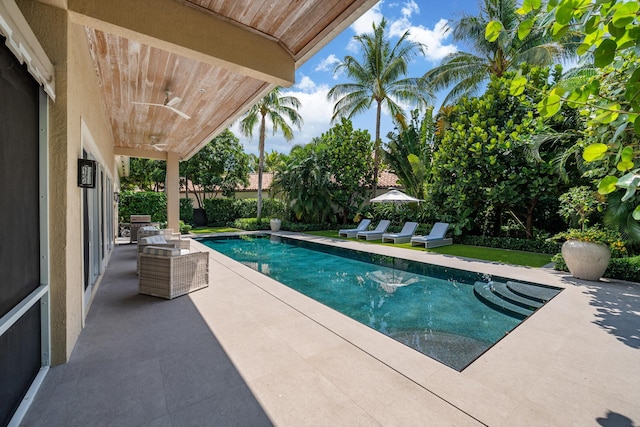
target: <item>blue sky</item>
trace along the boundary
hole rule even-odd
[[[458,18],[462,12],[469,14],[476,14],[478,9],[478,0],[382,0],[303,65],[296,72],[296,83],[290,88],[284,89],[284,93],[297,97],[302,104],[299,111],[305,122],[301,130],[294,129],[294,139],[288,143],[280,134],[273,135],[270,126],[267,130],[265,152],[276,151],[288,154],[294,144],[306,144],[332,127],[331,119],[333,108],[333,102],[327,100],[326,95],[330,88],[339,83],[346,82],[345,76],[334,74],[335,65],[347,55],[352,55],[361,59],[358,50],[354,50],[353,35],[372,32],[372,23],[379,23],[383,16],[387,19],[390,39],[394,42],[408,29],[413,40],[420,42],[426,46],[426,56],[417,58],[410,66],[409,77],[417,77],[438,64],[443,57],[462,48],[453,44],[450,36],[443,31],[448,20]],[[373,107],[370,112],[353,117],[354,128],[367,129],[373,138],[375,134],[375,112]],[[257,128],[254,132],[254,137],[250,139],[242,136],[236,123],[230,128],[241,141],[247,153],[258,154]],[[381,136],[384,143],[388,132],[394,130],[389,115],[384,112],[382,121]],[[437,108],[444,96],[439,96],[440,100],[435,102]]]

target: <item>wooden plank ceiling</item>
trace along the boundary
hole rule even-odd
[[[104,103],[112,130],[116,154],[138,153],[140,157],[162,158],[162,153],[175,152],[182,159],[187,159],[237,119],[256,101],[273,87],[275,83],[240,73],[237,67],[216,66],[214,61],[202,62],[141,42],[145,38],[134,39],[125,33],[118,35],[85,24],[85,31],[94,64],[102,90]],[[305,61],[374,4],[374,0],[174,0],[179,4],[198,11],[217,22],[221,19],[250,33],[276,42],[291,55],[296,67]],[[161,106],[168,101],[171,108]],[[175,110],[188,115],[189,120]]]

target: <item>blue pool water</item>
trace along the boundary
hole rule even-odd
[[[202,239],[203,244],[280,282],[457,370],[461,370],[518,325],[523,320],[498,311],[481,302],[473,292],[474,283],[491,279],[480,274],[323,245],[291,239],[266,237]]]

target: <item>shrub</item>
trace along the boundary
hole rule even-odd
[[[180,224],[180,233],[183,234],[187,234],[191,232],[192,226],[189,224],[185,224],[181,219]]]
[[[627,258],[612,258],[603,276],[607,278],[636,282],[640,282],[640,257],[629,257]],[[569,272],[561,253],[557,253],[552,258],[555,270]]]
[[[270,225],[269,220],[262,219],[262,221],[258,224],[257,218],[238,218],[233,221],[233,227],[236,228],[248,231],[263,230],[270,230]]]
[[[236,200],[227,198],[215,198],[213,199],[205,199],[203,205],[209,225],[218,226],[225,225],[233,221],[237,218],[235,206]]]
[[[552,256],[551,261],[552,261],[554,265],[554,269],[558,271],[563,271],[567,272],[569,271],[563,258],[561,253],[556,253],[556,254]]]
[[[283,219],[286,218],[286,204],[281,200],[268,198],[270,199],[263,199],[262,217],[264,218],[268,217],[275,218],[279,218]],[[257,209],[257,199],[256,201],[256,211]]]
[[[123,222],[128,223],[131,215],[151,215],[151,222],[167,222],[167,201],[165,193],[151,192],[137,192],[127,191],[120,194],[120,202],[118,207],[119,213],[119,222]]]
[[[297,223],[285,221],[282,224],[281,229],[289,231],[299,232],[314,231],[327,230],[338,229],[336,224],[321,223],[317,224]]]
[[[560,249],[560,244],[553,241],[534,239],[525,239],[509,237],[508,238],[477,236],[462,236],[458,239],[456,239],[456,243],[477,246],[481,246],[505,249],[517,250],[541,253],[550,254],[557,253]]]
[[[572,239],[586,242],[601,243],[609,246],[612,258],[620,258],[627,255],[627,251],[619,232],[606,228],[602,229],[597,226],[582,229],[570,229],[566,231],[558,233],[550,239],[564,241]]]
[[[184,223],[189,224],[193,224],[193,204],[192,199],[188,198],[180,198],[180,220],[184,221]]]
[[[262,218],[266,218],[277,217],[282,219],[286,218],[286,206],[284,202],[278,199],[264,198],[262,206]],[[236,218],[252,218],[257,217],[257,199],[253,198],[249,199],[241,199],[235,200],[234,205]]]
[[[234,205],[235,213],[236,217],[233,219],[240,218],[257,218],[257,199],[238,199],[234,201]]]
[[[640,282],[640,258],[636,257],[630,258],[612,258],[606,271],[604,277],[615,279],[637,282]]]

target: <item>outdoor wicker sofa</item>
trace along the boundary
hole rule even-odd
[[[180,248],[170,248],[151,246],[147,246],[140,257],[139,293],[169,299],[175,298],[208,286],[209,278],[209,252],[198,252],[182,254]]]
[[[170,239],[165,238],[161,233],[139,238],[137,245],[137,272],[139,275],[140,267],[140,257],[146,247],[151,245],[159,247],[177,248],[189,251],[190,247],[190,239],[182,239],[178,238]]]

